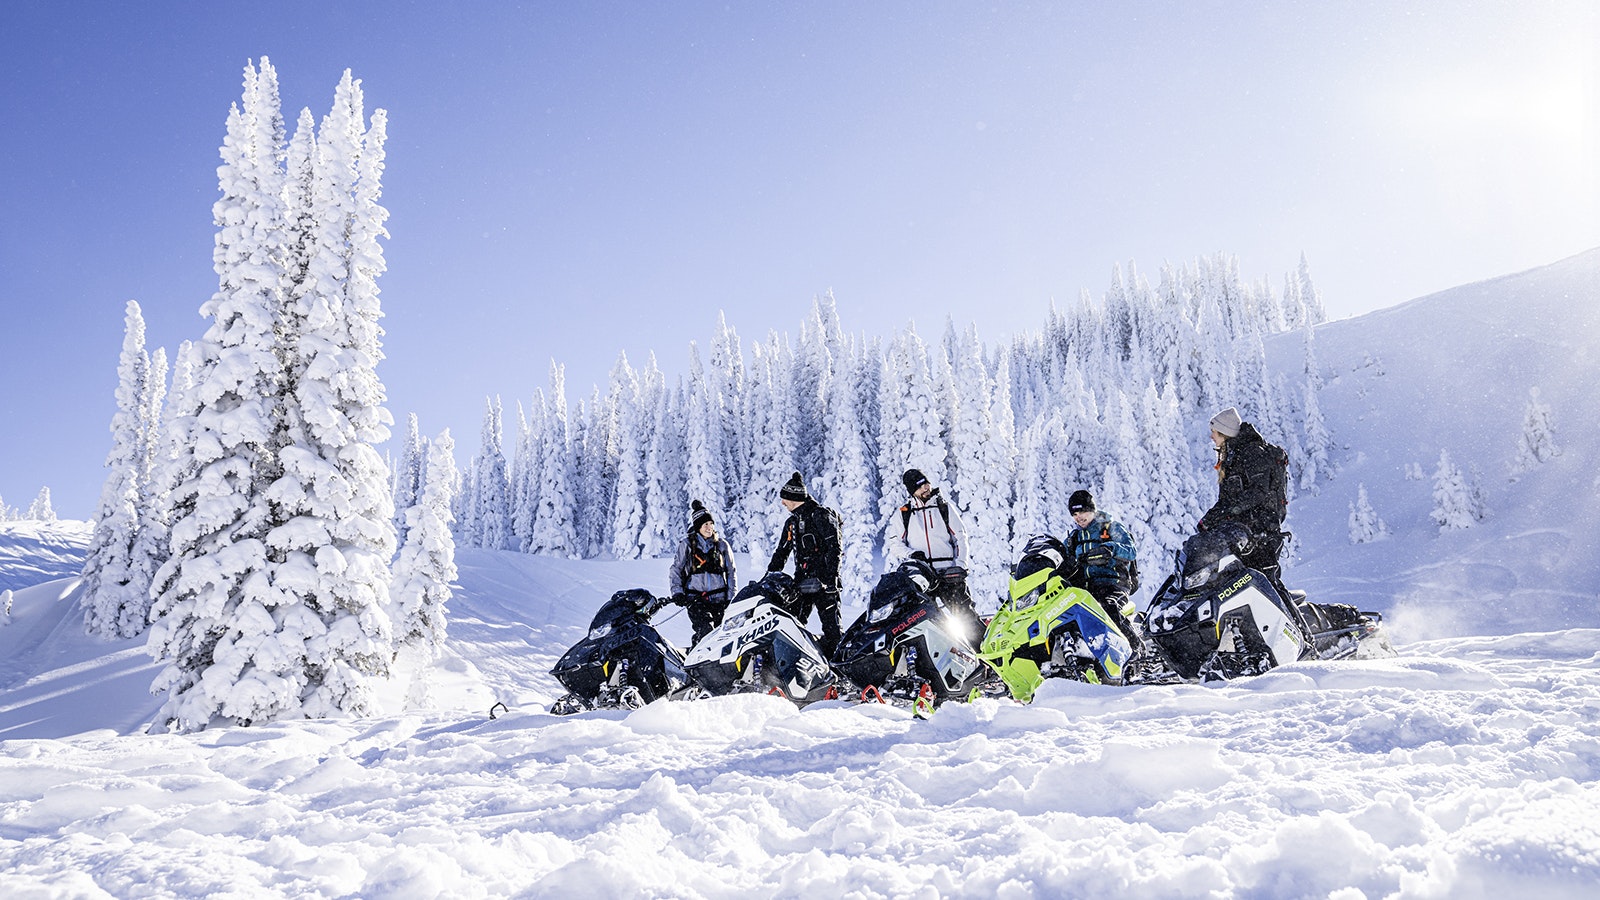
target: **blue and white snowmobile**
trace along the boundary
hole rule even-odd
[[[1241,528],[1227,527],[1199,533],[1188,539],[1177,554],[1175,571],[1152,601],[1145,616],[1145,631],[1163,659],[1179,679],[1213,681],[1265,673],[1276,666],[1304,659],[1330,660],[1352,656],[1393,656],[1380,614],[1342,605],[1307,603],[1303,591],[1282,596],[1267,576],[1240,561],[1250,536]]]
[[[837,696],[836,677],[813,637],[791,613],[796,589],[792,578],[785,573],[771,573],[741,589],[725,611],[722,623],[691,648],[684,662],[695,685],[710,696],[752,692],[779,694],[802,706]]]
[[[687,687],[690,679],[680,652],[661,636],[650,623],[650,617],[665,603],[643,588],[618,591],[594,614],[587,635],[562,656],[551,672],[569,692],[552,705],[552,714],[567,715],[590,709],[635,709]]]

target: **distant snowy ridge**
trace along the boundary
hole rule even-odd
[[[59,519],[52,523],[18,520],[0,523],[0,591],[25,588],[47,581],[77,574],[82,569],[92,530],[92,523]]]

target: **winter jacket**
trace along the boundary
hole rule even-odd
[[[782,529],[779,543],[769,563],[768,571],[782,571],[791,553],[795,556],[795,583],[803,588],[807,579],[818,579],[824,591],[835,592],[839,590],[838,577],[842,545],[840,532],[842,521],[836,512],[809,499],[791,512]]]
[[[676,596],[681,594],[696,595],[711,593],[717,595],[710,599],[725,602],[734,595],[737,585],[735,564],[729,544],[721,536],[708,540],[697,532],[690,532],[679,546],[669,574],[669,596]]]
[[[1226,439],[1218,455],[1219,495],[1216,502],[1200,521],[1201,530],[1211,529],[1228,522],[1236,522],[1247,528],[1253,536],[1277,536],[1286,513],[1287,455],[1281,448],[1266,442],[1251,423],[1244,423],[1237,436]]]
[[[935,491],[925,504],[913,498],[892,517],[890,538],[906,548],[908,552],[921,552],[936,570],[955,566],[967,569],[967,542],[963,524],[956,509]]]
[[[1104,589],[1131,594],[1135,588],[1132,575],[1137,556],[1133,538],[1123,526],[1109,517],[1104,511],[1098,511],[1087,526],[1073,529],[1065,542],[1070,556],[1076,560],[1088,585],[1097,590]]]

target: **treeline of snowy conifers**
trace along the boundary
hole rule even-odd
[[[25,510],[11,507],[0,497],[0,522],[21,521],[57,522],[57,515],[52,504],[50,490],[47,486],[42,488],[39,493]]]
[[[993,347],[982,342],[975,326],[947,326],[931,344],[911,325],[886,340],[846,334],[832,295],[815,300],[795,339],[774,333],[748,346],[721,316],[705,352],[690,344],[686,375],[668,379],[653,354],[640,367],[620,356],[606,387],[571,405],[560,366],[552,363],[548,388],[510,409],[489,400],[479,447],[457,495],[455,538],[464,545],[575,557],[668,555],[686,530],[691,500],[706,502],[735,548],[763,557],[773,546],[784,515],[776,491],[794,470],[801,472],[812,495],[840,512],[845,523],[845,590],[866,591],[876,560],[895,553],[885,534],[898,529],[904,469],[918,467],[955,503],[968,529],[974,584],[984,598],[1004,593],[1006,570],[1029,535],[1069,529],[1066,498],[1085,487],[1135,534],[1146,571],[1161,571],[1215,495],[1208,421],[1214,410],[1232,404],[1291,455],[1295,483],[1312,489],[1328,471],[1331,440],[1317,401],[1321,387],[1311,327],[1325,315],[1304,259],[1280,290],[1240,279],[1236,260],[1222,255],[1163,270],[1154,284],[1132,267],[1114,270],[1111,289],[1064,312],[1052,309],[1041,330]],[[1270,373],[1262,339],[1288,329],[1305,334],[1305,366],[1292,377]],[[426,444],[413,420],[396,462],[395,505],[406,505],[422,486],[417,463]]]

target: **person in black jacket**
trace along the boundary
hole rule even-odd
[[[1228,407],[1215,415],[1210,422],[1212,440],[1216,448],[1219,488],[1218,499],[1202,518],[1198,527],[1203,531],[1236,522],[1249,532],[1249,548],[1241,558],[1245,565],[1262,572],[1283,592],[1279,559],[1285,536],[1281,530],[1287,507],[1287,455],[1283,449],[1265,441],[1253,425],[1243,421],[1236,408]]]
[[[815,502],[806,489],[798,471],[779,491],[780,500],[789,513],[777,547],[768,565],[768,572],[782,572],[792,552],[794,556],[794,577],[798,592],[793,613],[802,626],[809,620],[812,607],[816,608],[822,631],[819,647],[827,657],[831,657],[840,640],[841,626],[839,572],[841,552],[841,519],[838,513]]]

